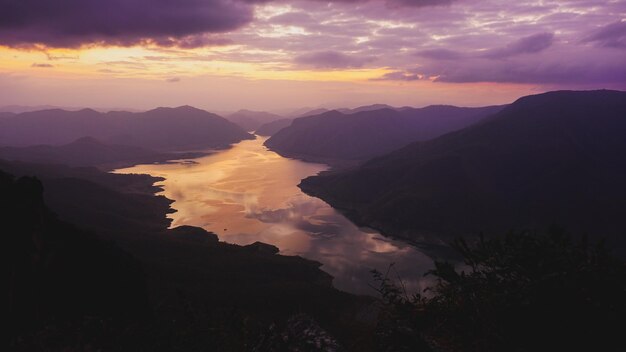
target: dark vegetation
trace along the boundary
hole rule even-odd
[[[55,109],[21,113],[6,117],[0,118],[0,142],[5,146],[60,145],[70,143],[87,136],[95,138],[107,144],[126,145],[161,151],[187,150],[225,147],[245,139],[254,138],[238,126],[217,115],[188,106],[176,108],[159,108],[145,112],[137,113],[118,111],[102,113],[89,109],[70,111]]]
[[[554,228],[544,234],[524,232],[514,233],[495,239],[481,239],[472,244],[457,239],[453,245],[463,259],[462,263],[435,261],[435,269],[428,274],[437,281],[422,295],[406,296],[399,281],[389,273],[374,273],[385,307],[377,330],[380,351],[574,351],[623,351],[626,345],[622,335],[624,317],[626,313],[626,267],[624,261],[613,256],[602,243],[588,242],[586,238],[574,240],[560,229]]]
[[[415,241],[444,242],[460,235],[476,235],[483,230],[488,237],[511,229],[544,228],[552,224],[560,224],[579,233],[587,233],[591,236],[606,236],[619,251],[624,253],[626,220],[622,213],[626,207],[626,130],[626,92],[607,91],[574,92],[562,91],[521,98],[500,112],[475,125],[426,142],[417,142],[345,172],[328,173],[303,180],[300,187],[307,193],[318,196],[340,209],[357,222],[380,229],[385,233]]]
[[[55,333],[43,330],[62,329],[62,325],[71,324],[75,322],[98,325],[101,321],[88,322],[89,317],[115,321],[121,325],[137,323],[150,315],[145,284],[139,264],[129,254],[110,242],[99,239],[92,235],[58,219],[44,204],[42,196],[43,188],[38,179],[26,177],[17,179],[0,171],[0,213],[6,262],[6,278],[7,326],[11,347],[20,350],[38,349],[36,338],[29,334],[39,330],[43,335]],[[60,340],[46,346],[50,351],[67,343],[76,343],[80,341],[63,341],[71,337],[62,335],[54,336]]]
[[[501,109],[503,107],[463,108],[448,106],[431,106],[419,109],[409,108],[393,109],[387,108],[371,110],[367,107],[344,113],[335,110],[316,115],[297,118],[287,127],[279,131],[265,142],[266,146],[282,155],[310,160],[319,160],[327,162],[332,159],[361,161],[393,151],[415,141],[430,139],[470,125]]]

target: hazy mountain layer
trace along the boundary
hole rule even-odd
[[[266,112],[246,110],[240,110],[226,117],[228,120],[236,124],[242,128],[246,131],[254,131],[258,129],[261,125],[274,121],[279,120],[284,118],[282,116]]]
[[[90,109],[85,109],[78,111],[68,111],[57,109],[22,113],[0,119],[0,145],[9,146],[58,145],[70,143],[82,137],[92,137],[107,143],[135,146],[157,150],[182,150],[223,147],[236,142],[253,137],[234,124],[217,115],[198,109],[187,106],[175,108],[159,108],[142,113],[118,112],[101,113]]]
[[[274,121],[261,125],[255,132],[256,134],[262,136],[271,136],[284,128],[288,127],[292,123],[293,119],[282,119]]]
[[[334,159],[347,160],[364,160],[393,151],[415,141],[430,139],[472,124],[500,110],[502,107],[463,108],[448,106],[431,106],[418,109],[411,108],[368,110],[345,114],[338,111],[330,111],[317,115],[295,119],[292,124],[273,135],[266,143],[269,148],[285,156],[314,160]]]

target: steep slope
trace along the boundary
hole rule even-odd
[[[319,196],[335,206],[343,209],[358,222],[379,228],[388,234],[418,240],[473,234],[483,231],[492,234],[516,228],[543,228],[551,224],[559,224],[577,231],[617,237],[616,241],[625,242],[619,236],[626,230],[626,221],[622,213],[626,206],[626,138],[626,92],[610,91],[594,91],[580,92],[560,91],[522,98],[484,122],[430,141],[414,143],[402,149],[368,162],[354,170],[304,179],[300,187],[308,193]]]
[[[88,136],[110,143],[135,146],[158,150],[174,150],[195,149],[226,146],[244,139],[254,138],[234,124],[214,114],[187,106],[176,108],[159,108],[142,113],[118,112],[101,113],[90,109],[75,111],[68,111],[57,109],[23,113],[0,119],[0,145],[9,146],[55,145],[70,143],[80,138]]]
[[[463,108],[448,106],[430,106],[422,109],[404,108],[398,110],[394,109],[366,110],[349,114],[333,111],[318,115],[295,119],[290,126],[281,130],[266,141],[265,146],[285,156],[309,159],[365,160],[400,148],[414,141],[425,140],[468,126],[501,109],[501,107]]]
[[[242,109],[226,117],[228,120],[236,124],[242,128],[246,131],[254,131],[258,129],[261,125],[274,121],[279,120],[284,118],[278,115],[266,112],[260,111],[254,111]]]
[[[292,123],[293,119],[281,119],[277,120],[261,125],[255,132],[256,134],[262,136],[271,136],[275,134],[279,131],[288,126]]]
[[[35,178],[25,177],[17,179],[0,171],[0,218],[5,255],[6,271],[4,291],[8,306],[4,316],[8,325],[5,336],[12,337],[45,327],[90,319],[108,320],[110,326],[121,324],[130,320],[139,320],[149,315],[148,296],[140,266],[131,256],[109,241],[102,241],[91,234],[58,220],[47,207],[42,197],[43,189],[41,183]]]

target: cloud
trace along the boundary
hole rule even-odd
[[[53,68],[54,66],[50,64],[44,63],[34,63],[30,66],[36,68]]]
[[[563,61],[556,58],[544,58],[540,57],[535,60],[516,60],[499,62],[495,63],[489,60],[478,60],[460,63],[454,67],[450,66],[432,69],[424,74],[436,77],[435,82],[469,83],[480,82],[541,84],[571,85],[582,84],[609,84],[617,82],[626,82],[626,66],[617,58],[603,58],[598,54],[597,56],[583,57],[576,61]]]
[[[604,26],[587,37],[582,42],[594,42],[604,47],[622,48],[626,48],[626,20],[621,20]]]
[[[415,81],[420,80],[424,78],[423,76],[410,70],[400,70],[396,71],[389,72],[380,77],[372,79],[374,81]]]
[[[496,59],[509,57],[522,54],[538,53],[552,46],[554,38],[554,33],[540,33],[528,36],[515,41],[504,47],[491,50],[487,52],[484,56],[490,58]]]
[[[464,56],[461,53],[453,50],[445,49],[429,49],[425,50],[416,51],[414,55],[430,59],[441,60],[455,60]]]
[[[22,48],[38,47],[63,48],[75,48],[87,45],[114,45],[129,46],[137,44],[149,44],[187,48],[229,44],[228,39],[211,37],[210,34],[231,32],[253,21],[254,5],[271,2],[272,0],[110,0],[0,0],[0,45]],[[309,0],[319,6],[320,2],[342,4],[385,3],[389,8],[406,7],[425,7],[451,4],[455,0]],[[277,16],[274,20],[286,23],[307,20],[307,13],[302,13],[297,15]]]
[[[180,81],[182,80],[178,77],[173,77],[166,79],[166,82],[171,83],[181,82]]]
[[[336,51],[321,51],[317,52],[309,53],[298,56],[294,59],[295,63],[301,66],[310,67],[318,69],[335,69],[358,68],[362,67],[367,63],[373,61],[375,58],[367,56],[349,55]]]
[[[388,6],[393,7],[421,7],[436,6],[449,5],[456,0],[387,0],[386,2]]]
[[[151,43],[168,46],[195,47],[216,44],[206,33],[220,33],[234,30],[250,22],[253,17],[252,6],[232,0],[180,0],[176,1],[154,0],[54,0],[0,0],[0,44],[15,47],[31,47],[36,45],[50,47],[78,47],[89,44],[120,45],[126,46],[143,43]]]

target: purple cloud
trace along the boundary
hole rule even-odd
[[[426,50],[422,50],[415,52],[415,55],[421,57],[438,60],[455,60],[463,57],[462,53],[453,50],[445,49],[428,49]]]
[[[540,33],[524,37],[504,47],[491,50],[483,56],[496,59],[509,57],[521,54],[538,53],[550,47],[553,43],[554,37],[554,33]]]
[[[491,60],[469,60],[465,62],[458,63],[454,66],[439,66],[433,63],[428,67],[423,68],[422,72],[431,77],[436,77],[435,82],[469,83],[478,82],[513,83],[543,84],[564,85],[596,84],[603,85],[621,82],[622,87],[626,79],[626,68],[623,64],[623,58],[615,57],[606,57],[599,53],[592,53],[585,55],[581,55],[575,60],[562,60],[557,57],[537,57],[533,59],[527,59],[509,60],[498,62]],[[561,52],[557,54],[564,57],[573,56],[572,52]]]
[[[601,46],[606,47],[622,48],[626,48],[626,21],[621,20],[605,26],[596,31],[582,41],[587,42],[593,42],[597,43]]]
[[[380,77],[372,79],[374,81],[415,81],[423,79],[423,76],[413,72],[407,71],[394,71],[387,73]]]
[[[393,7],[402,7],[406,6],[413,7],[421,7],[434,6],[449,5],[456,0],[387,0],[386,2],[388,6]]]
[[[50,64],[44,63],[34,63],[30,66],[36,68],[53,68],[54,66]]]
[[[141,43],[155,43],[160,45],[190,47],[211,44],[203,35],[207,33],[219,33],[234,30],[250,22],[253,17],[252,6],[231,0],[184,0],[174,1],[152,0],[58,0],[54,1],[40,0],[0,0],[0,45],[23,47],[42,45],[50,47],[77,47],[87,44],[131,45]]]
[[[297,65],[319,69],[334,69],[357,68],[363,67],[367,63],[373,61],[374,57],[366,57],[354,55],[348,55],[335,51],[319,51],[298,56],[293,60]]]

